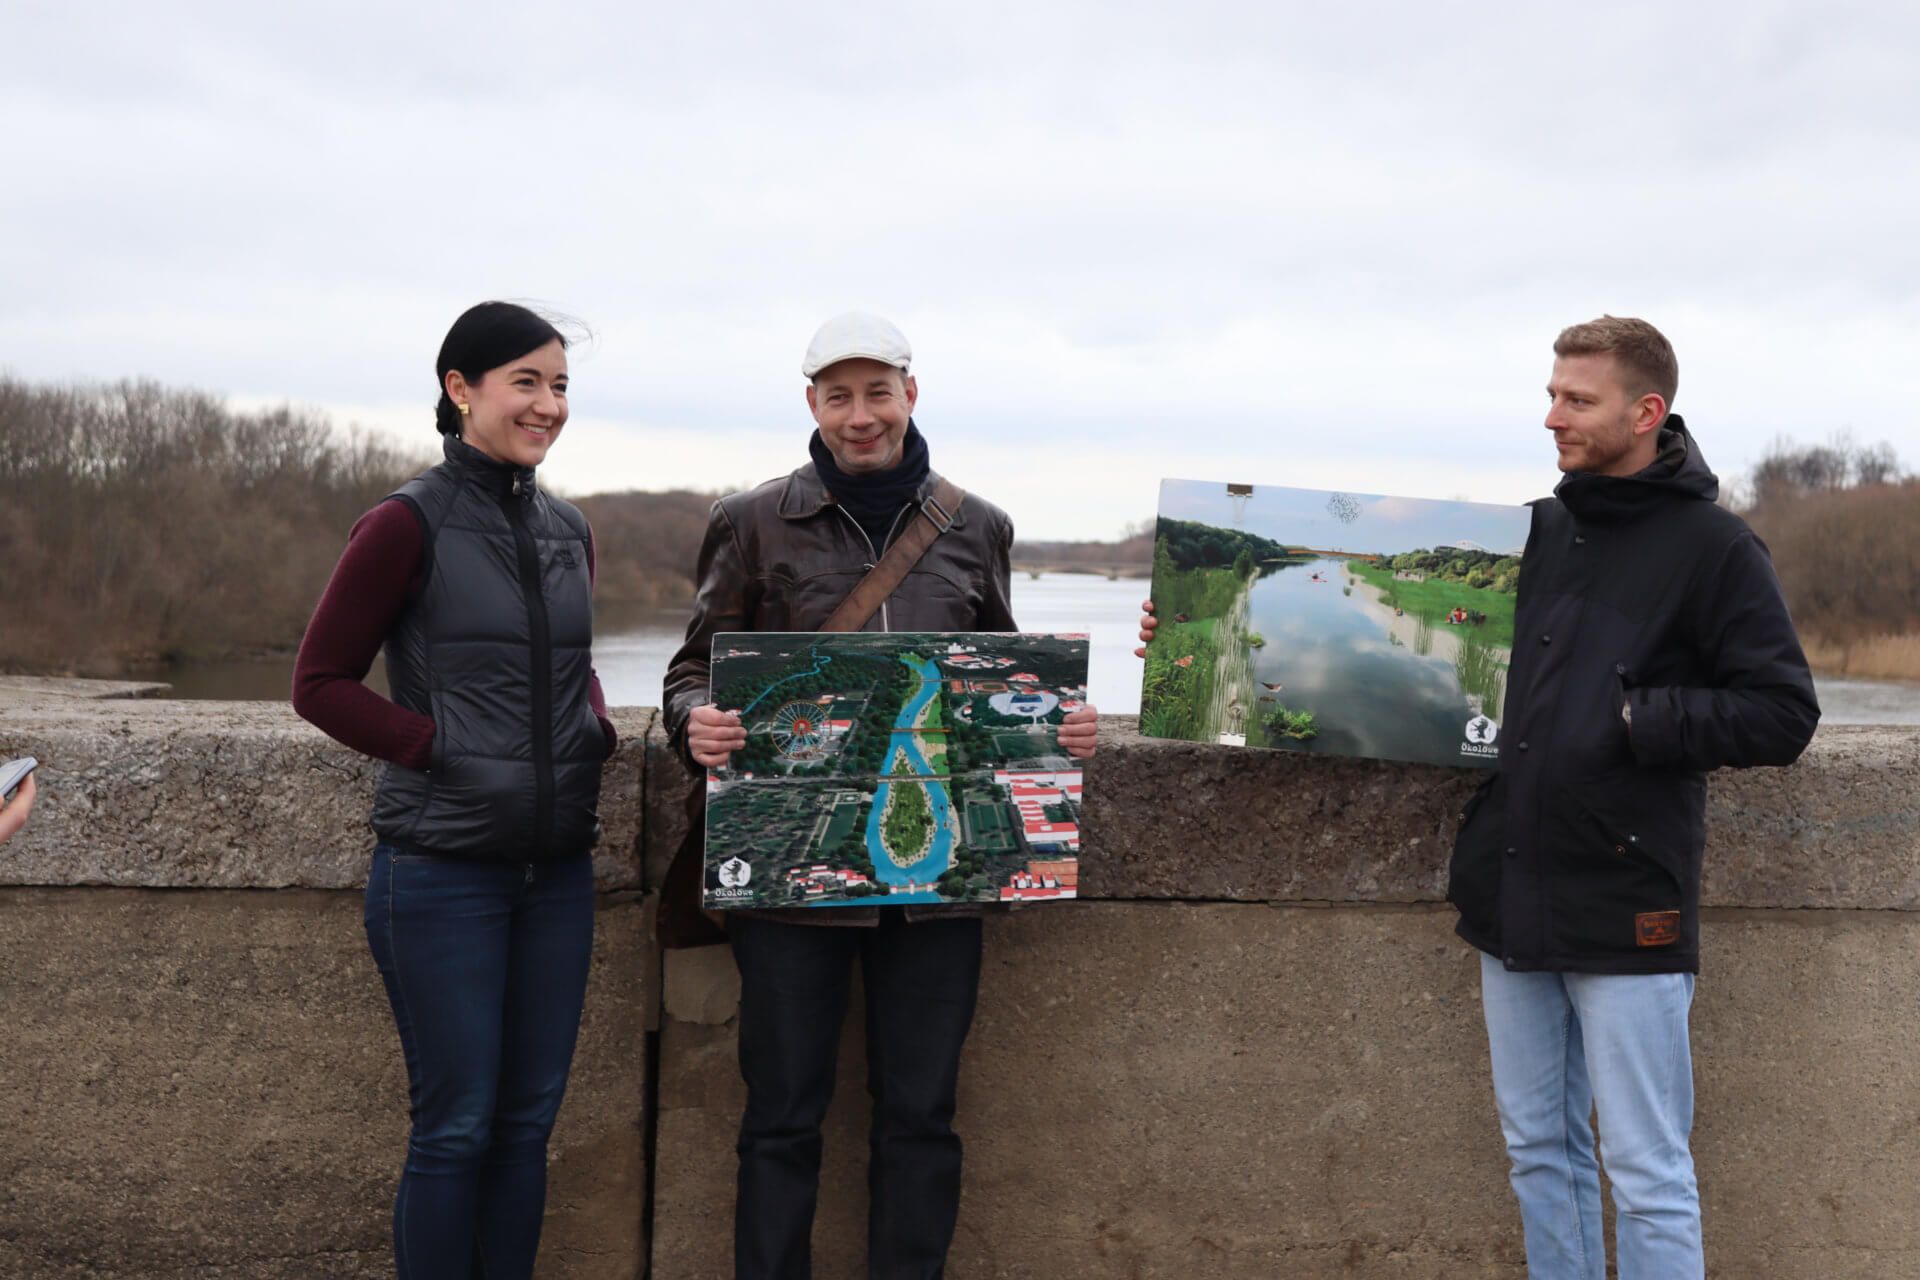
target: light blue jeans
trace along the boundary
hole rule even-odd
[[[1498,958],[1482,953],[1482,991],[1497,1106],[1511,1164],[1510,1180],[1519,1201],[1530,1280],[1604,1280],[1606,1270],[1598,1165],[1589,1117],[1597,1106],[1601,1152],[1613,1188],[1619,1280],[1702,1280],[1704,1268],[1697,1189],[1689,1142],[1694,1107],[1687,1020],[1694,986],[1692,974],[1621,975],[1507,971]]]

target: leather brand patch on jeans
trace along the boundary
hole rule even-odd
[[[1635,918],[1636,944],[1642,947],[1653,947],[1671,945],[1679,940],[1681,925],[1681,913],[1678,909],[1638,913]]]

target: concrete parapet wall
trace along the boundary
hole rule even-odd
[[[179,701],[86,696],[97,682],[0,678],[0,758],[27,753],[42,759],[35,819],[0,855],[0,884],[111,885],[159,888],[357,888],[364,885],[373,840],[367,820],[379,764],[330,740],[280,703]],[[639,888],[644,765],[657,711],[624,707],[611,714],[622,741],[603,779],[603,837],[596,854],[596,883],[605,891]],[[151,688],[108,684],[111,690]]]
[[[1452,936],[1452,911],[1424,905],[1334,907],[1112,902],[1051,905],[990,921],[981,1004],[967,1053],[958,1126],[967,1145],[968,1175],[950,1274],[959,1277],[1293,1280],[1362,1276],[1521,1280],[1527,1275],[1496,1117],[1478,998],[1478,958]],[[1703,932],[1719,976],[1702,981],[1695,1006],[1696,1150],[1712,1276],[1890,1279],[1920,1276],[1920,1074],[1911,1048],[1920,1038],[1920,917],[1904,912],[1756,912],[1714,909]],[[733,1064],[732,1026],[674,1016],[676,1003],[728,985],[712,955],[670,953],[661,1061],[655,1280],[694,1280],[730,1274],[731,1146],[743,1095]],[[814,1242],[819,1280],[863,1277],[865,1101],[856,1009],[849,1017]],[[700,998],[689,1012],[711,1018],[718,1000]]]
[[[1489,1084],[1474,953],[1454,939],[1442,892],[1454,814],[1477,774],[1146,741],[1115,720],[1088,775],[1081,903],[1041,904],[989,920],[986,977],[961,1087],[968,1179],[950,1276],[961,1277],[1522,1277],[1525,1270]],[[29,1278],[354,1277],[390,1274],[385,1225],[405,1138],[404,1066],[358,920],[372,767],[275,706],[97,698],[98,686],[0,680],[0,757],[28,751],[46,761],[35,819],[0,858],[0,1224],[0,1276]],[[1712,1275],[1873,1279],[1920,1275],[1920,733],[1905,729],[1824,729],[1799,766],[1716,777],[1711,792],[1704,967],[1695,1006],[1696,1138]],[[576,1072],[557,1135],[543,1276],[711,1278],[728,1275],[734,1134],[741,1097],[732,1041],[738,982],[724,948],[669,954],[659,970],[646,898],[680,837],[687,774],[666,749],[657,711],[625,708],[614,716],[626,741],[608,769],[594,978]],[[816,1235],[821,1280],[863,1275],[864,1096],[857,1014],[849,1017]],[[648,1079],[648,1032],[657,1026],[658,1080]]]
[[[1081,894],[1088,898],[1358,902],[1443,902],[1456,812],[1484,775],[1477,771],[1203,746],[1138,738],[1115,725],[1088,785],[1083,834],[1090,851],[1081,872]],[[1722,770],[1710,782],[1703,902],[1709,906],[1892,909],[1920,908],[1920,734],[1907,729],[1852,726],[1824,729],[1792,769]]]
[[[958,1125],[969,1150],[966,1189],[950,1274],[965,1277],[1467,1278],[1522,1279],[1526,1268],[1493,1100],[1478,994],[1478,955],[1455,938],[1443,888],[1456,811],[1481,776],[1461,771],[1141,740],[1126,721],[1107,726],[1087,787],[1080,903],[1036,905],[990,921],[980,1010],[967,1052]],[[1712,1276],[1884,1280],[1920,1275],[1920,980],[1920,735],[1905,729],[1825,729],[1795,768],[1722,773],[1711,784],[1703,974],[1694,1009],[1697,1156]],[[663,1280],[729,1275],[732,1141],[743,1097],[733,1057],[737,980],[723,951],[665,956],[653,1276]],[[865,1104],[858,1010],[849,1015],[814,1242],[820,1280],[863,1276]]]
[[[26,1280],[369,1280],[394,1274],[388,1232],[407,1131],[406,1073],[390,1011],[361,926],[373,765],[328,740],[279,704],[129,701],[141,691],[79,682],[0,680],[0,758],[29,753],[43,760],[33,821],[0,852],[0,1139],[0,1278]],[[653,711],[615,712],[626,745],[609,763],[592,976],[573,1073],[554,1139],[541,1275],[579,1280],[630,1280],[645,1273],[650,1034],[656,1026],[658,958],[650,903],[636,892],[643,764]]]

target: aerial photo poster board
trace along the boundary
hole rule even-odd
[[[707,780],[704,903],[711,909],[868,905],[1073,898],[1077,887],[1082,769],[1058,746],[1057,725],[1086,698],[1089,644],[1085,635],[853,632],[720,634],[712,641],[711,686],[714,703],[741,716],[748,743]]]
[[[1144,667],[1140,720],[1142,734],[1193,741],[1473,767],[1494,765],[1513,635],[1515,590],[1531,516],[1528,508],[1170,478],[1161,484],[1151,595],[1159,621]]]

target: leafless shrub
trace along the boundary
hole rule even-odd
[[[425,455],[410,456],[359,433],[337,434],[322,416],[290,407],[240,414],[206,393],[168,389],[149,382],[46,387],[0,376],[0,648],[0,669],[107,673],[138,662],[285,647],[297,641],[352,522],[362,511],[424,465]]]
[[[1874,661],[1879,666],[1910,650],[1884,643],[1884,638],[1920,633],[1920,479],[1806,493],[1790,501],[1775,500],[1748,513],[1755,530],[1768,544],[1799,629],[1823,650],[1850,651],[1881,637]],[[1883,672],[1920,680],[1920,666],[1905,672]]]
[[[597,570],[595,594],[599,601],[658,606],[688,603],[693,599],[699,549],[707,527],[710,509],[718,494],[677,490],[665,492],[632,491],[594,495],[575,500],[593,528]]]

